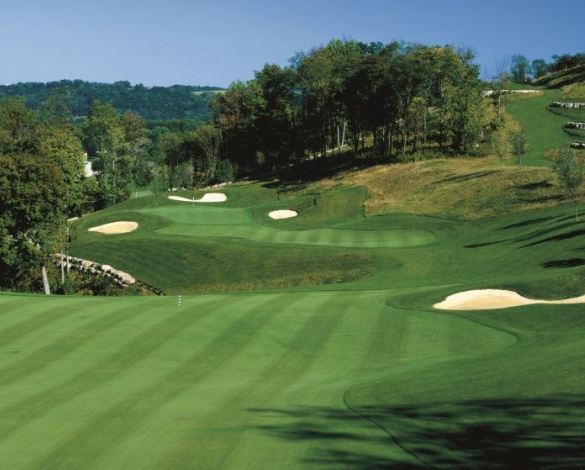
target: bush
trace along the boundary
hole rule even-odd
[[[234,173],[234,169],[231,162],[228,160],[222,160],[218,163],[215,178],[219,182],[232,182],[235,176]]]

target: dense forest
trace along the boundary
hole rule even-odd
[[[334,40],[325,46],[295,55],[286,67],[267,63],[250,81],[233,83],[224,93],[215,96],[211,103],[214,114],[213,125],[221,137],[218,153],[240,172],[252,172],[284,168],[296,161],[321,158],[333,152],[351,150],[349,158],[358,158],[366,154],[374,154],[385,161],[413,156],[423,152],[447,155],[479,155],[489,152],[492,136],[500,124],[482,98],[482,84],[479,78],[479,68],[471,51],[447,47],[397,43],[364,43],[348,40]],[[167,159],[173,175],[175,163],[192,163],[192,156],[183,151]]]
[[[126,81],[119,81],[112,84],[96,83],[79,80],[62,80],[57,82],[41,83],[29,82],[0,86],[0,97],[20,97],[24,98],[28,106],[37,109],[52,95],[58,94],[63,97],[71,114],[76,117],[87,116],[94,100],[110,103],[121,113],[128,111],[139,113],[145,120],[161,120],[190,119],[200,121],[205,121],[210,118],[209,101],[220,88],[214,87],[208,87],[176,85],[168,87],[147,87],[141,84],[133,85]]]

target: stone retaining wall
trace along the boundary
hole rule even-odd
[[[566,124],[566,128],[572,129],[576,129],[585,130],[585,122],[569,122]]]
[[[582,108],[585,109],[585,102],[572,102],[574,103],[566,102],[554,102],[549,105],[552,107],[558,107],[572,109],[578,109]]]

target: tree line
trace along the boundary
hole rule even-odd
[[[552,73],[564,71],[578,66],[585,65],[585,53],[578,53],[574,54],[569,54],[553,55],[550,62],[543,59],[535,59],[531,61],[525,56],[521,54],[517,54],[511,57],[510,66],[510,78],[517,83],[527,83],[532,79],[538,79]]]
[[[119,113],[130,112],[135,112],[141,115],[145,120],[161,120],[190,119],[202,122],[210,118],[209,102],[213,95],[220,89],[216,87],[188,86],[178,85],[167,87],[147,87],[141,84],[132,85],[127,81],[119,81],[112,84],[90,82],[79,80],[63,80],[49,83],[26,82],[0,86],[0,97],[22,97],[31,108],[38,109],[44,104],[51,95],[59,94],[74,117],[84,117],[88,115],[91,106],[94,101],[98,101],[111,103]]]
[[[486,104],[482,98],[479,69],[470,50],[398,43],[364,43],[353,41],[333,40],[325,46],[295,55],[286,67],[267,63],[249,82],[235,82],[223,93],[214,97],[210,104],[214,114],[213,124],[222,134],[221,154],[241,171],[253,171],[263,167],[276,168],[307,158],[320,158],[334,151],[349,147],[354,158],[367,151],[389,158],[423,151],[435,151],[444,154],[476,154],[490,125],[483,117]]]

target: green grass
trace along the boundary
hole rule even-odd
[[[139,279],[170,293],[242,291],[273,288],[302,287],[345,282],[369,276],[383,259],[391,265],[390,255],[379,256],[370,250],[358,250],[362,248],[410,248],[436,243],[436,235],[424,227],[399,224],[373,229],[367,225],[363,212],[363,202],[366,196],[362,189],[340,189],[321,192],[281,193],[254,184],[230,187],[226,204],[195,204],[171,201],[164,195],[134,199],[109,210],[93,214],[77,223],[76,238],[71,247],[71,254],[130,272]],[[112,236],[87,232],[87,228],[118,220],[138,221],[139,229],[134,233]],[[274,221],[267,216],[269,210],[290,206],[299,211],[300,217],[287,221]],[[356,224],[349,229],[342,224],[352,221]]]
[[[583,419],[582,330],[585,325],[582,306],[530,306],[504,311],[449,314],[432,310],[431,305],[448,294],[469,288],[514,286],[525,293],[538,288],[540,295],[569,295],[583,286],[583,268],[545,268],[545,262],[576,257],[585,249],[578,233],[585,225],[572,220],[570,206],[472,223],[403,215],[375,217],[347,223],[344,229],[374,231],[394,227],[426,227],[437,235],[436,243],[417,248],[382,248],[358,250],[376,253],[376,271],[369,277],[348,284],[260,293],[185,296],[180,307],[176,297],[83,298],[0,295],[0,458],[6,468],[275,468],[332,466],[402,468],[492,468],[497,462],[559,465],[571,455],[580,455]],[[303,247],[295,255],[307,263],[314,254]],[[280,249],[280,244],[260,244],[261,250]],[[265,275],[267,268],[257,263],[256,276]],[[246,240],[249,249],[257,244]]]
[[[560,90],[543,90],[543,95],[541,96],[518,99],[508,105],[507,109],[513,116],[521,122],[528,146],[528,151],[524,159],[525,164],[537,166],[551,166],[551,161],[544,158],[545,152],[550,149],[569,146],[575,139],[564,131],[565,125],[569,119],[565,116],[560,115],[550,111],[547,107],[554,101],[558,101],[561,97]]]
[[[451,313],[433,310],[432,305],[451,293],[478,288],[510,288],[532,297],[559,298],[583,294],[585,282],[585,222],[575,222],[572,205],[562,205],[518,212],[500,209],[497,215],[472,221],[378,210],[380,215],[365,216],[370,195],[360,186],[314,186],[295,188],[250,183],[228,187],[226,204],[202,206],[169,201],[164,194],[136,198],[76,221],[72,253],[120,268],[168,292],[164,297],[87,298],[0,294],[0,463],[10,469],[225,468],[579,468],[584,461],[585,387],[583,360],[585,309],[582,305],[535,305],[506,310]],[[426,196],[443,205],[444,184],[478,185],[486,170],[474,167],[454,180],[437,169],[439,164],[428,166],[442,184],[421,177]],[[89,227],[117,220],[136,220],[141,226],[133,233],[109,236],[86,232]],[[265,214],[276,207],[298,209],[299,218],[272,222]],[[421,188],[411,185],[412,197],[423,197]],[[537,183],[548,169],[534,169]],[[378,170],[371,178],[390,178]],[[486,205],[499,205],[489,199],[477,199]]]

